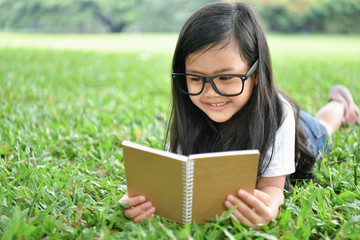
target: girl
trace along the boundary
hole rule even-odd
[[[226,3],[218,3],[205,6],[190,17],[181,30],[173,58],[172,87],[172,108],[168,131],[170,151],[186,155],[197,153],[249,149],[257,149],[261,152],[256,189],[253,195],[239,189],[237,195],[224,196],[224,204],[227,209],[237,206],[233,214],[241,223],[254,227],[259,224],[267,224],[279,215],[279,207],[284,201],[283,191],[290,175],[310,175],[316,158],[324,150],[326,139],[343,123],[359,123],[359,111],[354,102],[349,91],[343,86],[336,86],[330,91],[329,103],[318,112],[315,118],[299,110],[294,102],[274,87],[270,55],[266,39],[258,18],[250,7],[243,3],[230,4]],[[129,207],[124,210],[125,216],[137,222],[150,218],[156,210],[151,201],[143,196],[130,197],[126,194],[121,200],[127,202]]]

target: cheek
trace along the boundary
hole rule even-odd
[[[205,111],[204,106],[202,104],[200,96],[190,96],[190,98],[192,102],[199,110],[204,111]]]
[[[199,100],[199,96],[190,96],[189,95],[190,99],[194,105],[198,106]]]
[[[256,79],[252,78],[251,78],[246,81],[249,81],[245,83],[244,91],[244,95],[248,96],[249,98],[252,95],[253,89],[256,85],[257,87],[257,83]]]
[[[252,81],[249,81],[247,85],[246,84],[244,90],[242,94],[238,96],[233,98],[233,101],[234,103],[238,108],[242,108],[249,100],[253,92],[254,84]],[[250,83],[252,84],[249,84]]]

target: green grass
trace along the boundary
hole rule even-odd
[[[99,37],[109,44],[118,44],[113,53],[87,43],[78,51],[65,44],[60,48],[53,47],[54,35],[32,35],[0,34],[0,160],[0,236],[4,239],[94,239],[122,238],[135,239],[237,239],[241,238],[290,239],[360,239],[360,194],[359,171],[360,153],[359,146],[360,138],[358,126],[343,127],[333,138],[334,150],[317,164],[317,178],[311,182],[299,182],[286,194],[286,200],[279,218],[260,230],[254,230],[240,224],[233,218],[228,219],[226,215],[214,222],[203,225],[190,224],[183,226],[159,217],[152,221],[136,224],[123,217],[118,201],[126,191],[121,144],[123,138],[161,149],[163,145],[169,102],[169,77],[173,44],[163,45],[164,36],[142,36],[147,45],[135,51],[137,42],[132,42],[128,48],[123,45],[133,36],[113,35],[103,35]],[[356,101],[360,104],[360,36],[286,36],[276,35],[269,38],[273,58],[274,72],[279,88],[291,95],[305,110],[313,113],[327,101],[327,92],[333,84],[341,82],[349,87]],[[93,36],[82,35],[80,39],[88,43],[94,41]],[[47,42],[42,48],[34,43],[38,41]],[[70,38],[70,35],[58,35],[56,39]],[[23,41],[18,45],[10,45],[17,41]],[[172,35],[166,35],[170,39],[177,39]],[[32,45],[31,38],[37,39]],[[75,42],[78,36],[72,36]],[[154,49],[148,49],[153,43]]]
[[[36,34],[20,33],[0,32],[0,47],[26,47],[40,49],[48,48],[49,49],[76,49],[115,52],[143,51],[160,52],[165,52],[172,51],[177,39],[177,35],[160,33],[156,34],[75,34]]]

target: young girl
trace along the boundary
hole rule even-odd
[[[168,131],[171,151],[185,155],[197,153],[249,149],[257,149],[261,152],[256,189],[253,195],[239,188],[237,195],[224,196],[224,204],[227,209],[237,206],[233,214],[241,223],[254,227],[259,224],[267,224],[279,215],[279,207],[284,201],[283,190],[290,175],[302,176],[311,174],[316,157],[323,151],[328,138],[342,123],[359,123],[359,111],[354,102],[349,91],[343,86],[337,85],[330,91],[328,104],[321,109],[314,118],[298,109],[294,102],[274,87],[271,60],[267,42],[258,18],[250,7],[244,3],[228,4],[227,2],[207,5],[193,14],[184,25],[179,37],[173,59],[172,86],[172,108]],[[121,200],[127,202],[129,207],[124,209],[125,216],[138,222],[152,217],[156,210],[151,201],[143,196],[130,197],[126,194]]]

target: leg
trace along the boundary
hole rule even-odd
[[[341,126],[345,111],[345,106],[343,103],[335,101],[330,101],[323,107],[317,112],[315,117],[318,121],[324,125],[328,132],[330,136],[331,135]]]
[[[316,115],[316,119],[323,124],[326,128],[329,134],[330,135],[336,131],[342,124],[352,123],[353,124],[360,124],[360,116],[359,109],[356,105],[349,90],[344,86],[340,85],[336,85],[330,90],[329,97],[329,101],[327,105],[320,109]]]

